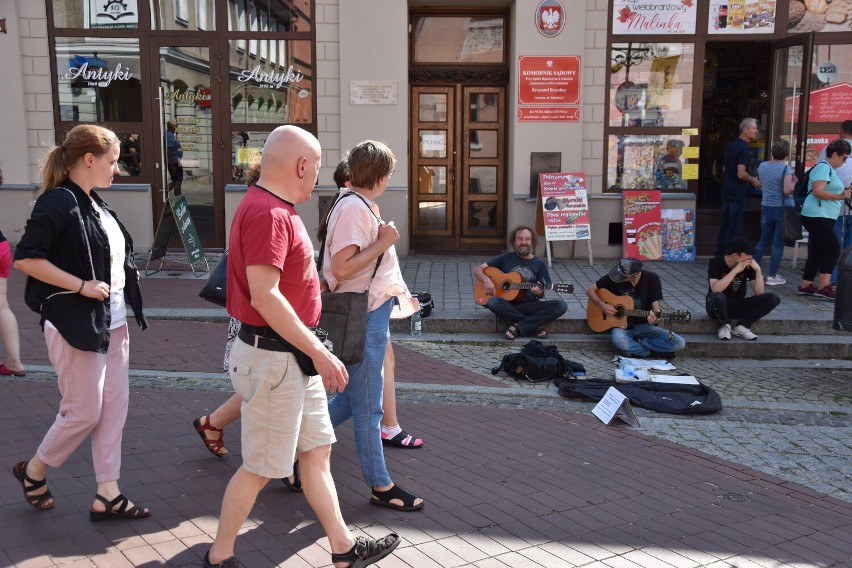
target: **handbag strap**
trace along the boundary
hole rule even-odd
[[[327,227],[333,210],[341,200],[351,195],[354,195],[360,198],[363,203],[376,219],[380,226],[382,224],[381,220],[375,213],[363,197],[356,192],[350,191],[336,199],[326,217],[326,227]],[[326,241],[329,232],[326,229],[326,233],[322,241],[317,266],[318,272],[322,272],[324,257],[324,253]],[[376,264],[365,292],[368,291],[377,272],[384,255],[384,251],[377,259]]]
[[[73,198],[78,209],[79,214],[78,218],[81,230],[83,234],[88,253],[88,258],[92,274],[92,279],[97,280],[95,273],[90,243],[86,229],[83,221],[82,214],[79,203],[73,191],[63,186],[58,186],[67,191]]]

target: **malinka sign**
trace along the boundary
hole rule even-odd
[[[612,33],[616,35],[659,34],[694,34],[696,27],[697,4],[699,0],[614,0],[613,7]]]

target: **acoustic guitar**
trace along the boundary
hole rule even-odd
[[[548,284],[532,282],[526,282],[522,276],[516,272],[504,273],[496,267],[485,267],[484,272],[493,282],[495,290],[494,296],[500,297],[510,302],[516,302],[521,300],[525,291],[537,287],[543,289],[552,289],[559,293],[574,293],[574,286],[570,284]],[[474,297],[477,304],[485,306],[492,295],[486,294],[484,283],[477,278],[474,284]]]
[[[627,328],[628,324],[627,316],[640,317],[646,317],[652,312],[648,310],[633,310],[634,302],[632,297],[625,295],[617,295],[605,289],[598,288],[596,292],[602,301],[615,307],[617,313],[611,316],[604,313],[602,309],[590,300],[587,305],[587,323],[594,332],[602,332],[616,327]],[[658,318],[669,320],[676,323],[687,323],[692,319],[689,311],[679,311],[667,312],[661,311],[656,313]]]

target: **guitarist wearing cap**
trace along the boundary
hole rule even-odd
[[[562,299],[544,300],[544,288],[534,285],[525,293],[519,294],[513,303],[498,295],[494,283],[485,271],[489,267],[497,269],[505,273],[519,273],[528,283],[552,284],[545,261],[533,255],[537,240],[535,234],[529,227],[521,226],[516,228],[509,234],[508,242],[515,252],[509,252],[493,258],[473,269],[473,276],[481,282],[487,298],[487,308],[500,318],[510,323],[505,333],[506,338],[511,340],[519,336],[534,336],[540,339],[547,337],[547,332],[544,326],[558,318],[567,311],[567,305]]]
[[[620,260],[608,273],[586,289],[586,293],[589,298],[589,311],[598,310],[604,319],[608,318],[613,319],[618,317],[619,308],[611,302],[616,302],[619,296],[629,296],[629,304],[634,306],[639,310],[648,310],[640,316],[629,315],[625,326],[613,326],[611,333],[611,340],[619,355],[636,358],[675,358],[675,352],[682,350],[685,346],[684,339],[671,331],[658,327],[661,311],[660,302],[663,298],[661,280],[656,273],[643,269],[642,263],[637,259],[629,257]],[[609,301],[605,301],[601,296],[606,296]]]

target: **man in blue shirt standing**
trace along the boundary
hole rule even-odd
[[[760,189],[762,185],[758,178],[749,174],[747,169],[752,157],[752,153],[748,143],[756,140],[758,133],[757,121],[753,118],[744,118],[739,125],[740,135],[730,143],[726,151],[724,163],[724,179],[722,189],[722,197],[723,213],[716,247],[715,256],[724,256],[728,242],[740,233],[746,200],[746,196],[750,186],[756,189]]]
[[[543,340],[547,335],[544,325],[558,318],[567,311],[567,304],[562,300],[543,300],[545,293],[541,287],[534,286],[528,291],[519,295],[519,301],[510,302],[496,295],[494,283],[484,271],[489,267],[493,267],[505,273],[515,272],[521,275],[527,283],[552,284],[545,262],[533,254],[537,240],[533,231],[529,227],[521,226],[516,228],[510,233],[508,241],[515,251],[497,256],[474,268],[473,275],[483,283],[486,295],[490,296],[486,306],[496,315],[510,324],[505,334],[508,339],[514,339],[519,336],[534,336]]]

